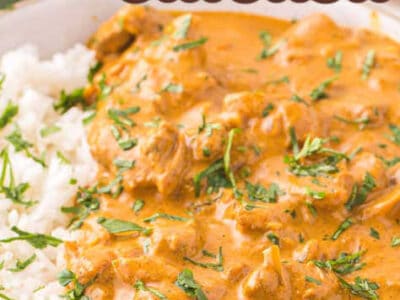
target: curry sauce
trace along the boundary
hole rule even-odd
[[[292,22],[252,15],[220,12],[161,12],[150,8],[130,6],[124,8],[102,26],[89,42],[99,61],[92,81],[85,91],[85,96],[96,108],[96,114],[89,126],[89,145],[99,165],[98,183],[90,187],[80,188],[75,208],[67,211],[73,214],[72,226],[76,231],[76,241],[66,243],[66,257],[69,269],[77,278],[69,284],[70,293],[84,294],[91,299],[355,299],[398,299],[400,294],[400,226],[399,222],[400,176],[400,90],[400,45],[388,38],[372,32],[339,27],[325,15],[314,15]]]

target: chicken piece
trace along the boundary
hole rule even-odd
[[[314,14],[299,21],[284,34],[279,52],[275,55],[274,60],[277,63],[283,66],[288,66],[295,63],[307,63],[307,60],[327,50],[336,41],[341,42],[348,33],[347,31],[337,26],[330,18],[325,15],[319,14]],[[320,28],[324,28],[324,34],[320,34]]]
[[[353,177],[355,182],[360,182],[360,183],[364,180],[366,173],[369,173],[374,179],[377,189],[382,189],[388,186],[389,181],[387,177],[384,163],[372,153],[367,152],[363,152],[355,156],[351,162],[349,170]]]
[[[293,259],[296,261],[301,263],[309,261],[313,259],[316,259],[319,251],[319,244],[317,240],[315,239],[311,239],[306,242],[304,246],[301,247],[301,249],[295,250],[293,253]]]
[[[96,280],[93,284],[89,285],[87,289],[85,291],[85,295],[89,297],[89,299],[96,300],[103,300],[112,299],[114,295],[114,290],[113,292],[114,286],[113,280],[114,278],[114,273],[112,268],[110,264],[109,267],[101,273],[101,276],[96,276]]]
[[[272,204],[264,204],[265,208],[261,209],[247,210],[241,206],[238,208],[236,219],[240,230],[244,232],[251,231],[266,231],[280,227],[284,224],[288,223],[291,218],[290,214],[284,212],[288,207],[287,203],[274,203]]]
[[[259,92],[242,92],[236,93],[229,94],[224,98],[222,119],[225,120],[225,123],[230,125],[230,127],[246,127],[249,119],[256,118],[261,118],[263,109],[268,105],[268,101],[263,93]]]
[[[207,61],[207,57],[205,49],[206,41],[203,37],[199,36],[196,30],[195,18],[190,15],[186,15],[191,21],[185,36],[175,34],[179,29],[176,21],[183,17],[175,19],[165,27],[162,37],[155,42],[149,44],[145,44],[144,50],[138,50],[138,56],[141,58],[135,64],[130,71],[130,76],[123,86],[130,88],[140,82],[140,88],[134,90],[143,100],[151,101],[154,105],[154,109],[160,114],[169,115],[189,107],[198,100],[205,99],[210,96],[210,90],[214,89],[218,89],[217,82],[213,76],[206,69]],[[194,41],[203,42],[204,46],[202,44],[196,47],[180,50],[179,46],[194,42]]]
[[[397,216],[399,212],[400,186],[397,185],[392,189],[386,192],[382,195],[376,198],[362,206],[362,219],[369,219],[376,216],[388,215]]]
[[[210,126],[207,128],[205,128],[199,133],[194,134],[191,138],[191,146],[194,160],[203,161],[214,161],[222,157],[224,148],[224,143],[228,135],[228,132],[222,124],[218,120],[214,121],[207,121],[204,127]]]
[[[172,282],[176,279],[177,274],[180,273],[178,269],[162,260],[156,257],[141,256],[137,257],[129,257],[131,258],[120,257],[114,260],[112,263],[114,270],[118,277],[125,283],[132,285],[138,280],[141,280],[145,282],[159,282],[164,280]]]
[[[326,272],[318,268],[311,262],[304,264],[287,260],[283,265],[278,246],[274,245],[264,251],[264,260],[263,264],[251,273],[246,279],[242,285],[242,292],[245,300],[272,299],[329,299],[335,299],[339,285],[337,278],[332,272]]]
[[[156,285],[150,284],[146,284],[146,287],[157,291],[164,295],[167,299],[173,300],[177,299],[187,299],[187,295],[184,292],[184,291],[179,288],[175,285],[171,283],[166,283],[162,282],[164,283],[159,283]],[[160,300],[160,298],[152,293],[148,291],[137,291],[134,296],[133,300]]]
[[[287,271],[282,267],[280,252],[278,246],[274,245],[264,251],[264,261],[262,265],[249,274],[242,284],[241,291],[243,298],[247,300],[253,300],[274,299],[278,300],[289,299],[292,297],[292,290]]]
[[[168,15],[157,11],[149,7],[137,6],[125,6],[108,21],[103,24],[89,42],[89,47],[95,51],[98,59],[103,60],[107,55],[120,53],[128,47],[134,40],[136,36],[144,32],[147,34],[159,33],[162,29],[163,25],[168,19]]]
[[[135,154],[135,158],[136,162],[135,167],[125,173],[124,179],[125,185],[129,190],[139,187],[156,186],[159,192],[166,195],[176,191],[177,187],[181,185],[185,177],[190,160],[190,154],[186,145],[184,136],[180,133],[176,127],[168,123],[162,123],[160,127],[149,133],[149,137],[142,139],[139,143],[139,149]]]
[[[167,225],[169,221],[161,222],[161,220],[159,226],[155,226],[151,237],[152,241],[150,249],[150,254],[168,256],[172,259],[177,258],[175,257],[191,256],[195,255],[201,247],[201,239],[199,235],[199,230],[195,222],[188,222],[184,224],[176,224],[176,221],[171,225]]]
[[[95,121],[96,130],[92,130],[89,139],[91,146],[92,152],[102,165],[109,167],[113,165],[112,161],[117,157],[126,160],[135,161],[135,166],[124,172],[124,186],[128,191],[139,187],[156,187],[160,193],[166,195],[172,193],[184,180],[191,157],[183,135],[177,128],[168,122],[163,122],[158,128],[147,128],[139,132],[133,128],[131,135],[138,138],[138,145],[126,152],[120,148],[108,128],[108,123],[101,119],[99,122]]]
[[[304,142],[307,136],[316,137],[324,137],[328,135],[329,124],[325,121],[325,117],[318,112],[312,107],[308,107],[303,104],[290,101],[281,101],[273,112],[263,120],[261,128],[263,132],[272,137],[276,137],[282,135],[286,137],[286,144],[290,145],[290,136],[289,132],[290,128],[294,128],[297,138],[299,142]]]
[[[114,255],[113,251],[109,249],[105,249],[95,244],[90,244],[89,248],[80,248],[84,242],[77,241],[79,242],[66,242],[65,245],[66,248],[65,255],[69,263],[69,268],[76,274],[78,278],[81,282],[85,283],[89,281],[97,275],[101,274],[107,270],[110,266]]]
[[[315,266],[313,262],[309,262],[305,264],[301,264],[296,262],[289,262],[285,267],[290,275],[292,287],[294,292],[292,296],[296,299],[313,300],[338,299],[339,282],[333,272],[327,272]]]

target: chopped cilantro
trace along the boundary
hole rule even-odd
[[[342,278],[338,277],[339,281],[344,288],[350,291],[351,294],[355,295],[368,300],[376,300],[380,299],[376,291],[379,289],[379,285],[374,282],[367,280],[369,279],[364,279],[358,276],[357,276],[354,283],[350,283],[346,281]]]
[[[134,223],[122,220],[100,217],[97,219],[97,223],[101,225],[104,228],[110,233],[113,234],[123,233],[135,231],[144,233],[146,235],[150,234],[152,230],[147,228],[145,228]]]
[[[337,274],[346,275],[355,271],[362,269],[366,264],[360,262],[361,257],[366,251],[359,251],[352,254],[345,253],[341,253],[338,258],[330,260],[314,260],[313,263],[318,267],[322,269],[331,270]]]
[[[375,239],[379,240],[380,239],[380,235],[378,231],[372,227],[370,229],[370,236],[374,238]]]
[[[9,243],[15,241],[25,241],[35,248],[39,249],[43,249],[47,247],[47,246],[56,247],[60,245],[63,241],[50,235],[41,234],[37,233],[31,233],[24,231],[20,230],[18,227],[14,226],[10,229],[19,236],[13,237],[12,237],[0,240],[0,243]]]
[[[187,50],[201,46],[206,43],[208,39],[204,37],[200,38],[200,39],[184,43],[180,44],[177,45],[173,47],[173,51],[177,52]]]
[[[217,263],[205,263],[196,261],[190,258],[185,256],[184,259],[184,260],[189,262],[197,266],[204,268],[212,269],[219,272],[224,272],[223,261],[222,247],[219,247],[217,256],[205,250],[203,251],[203,255],[206,256],[213,257],[217,259]]]
[[[370,50],[367,54],[364,61],[362,68],[362,79],[365,80],[368,78],[372,69],[375,65],[375,52],[374,50]]]
[[[138,212],[144,207],[145,203],[144,201],[140,199],[136,199],[133,204],[132,206],[132,210],[137,213]]]
[[[314,278],[310,276],[307,276],[306,274],[305,279],[306,281],[312,283],[319,285],[323,284],[322,283],[321,281]]]
[[[140,280],[137,280],[134,285],[134,288],[138,291],[143,291],[148,292],[154,296],[161,300],[168,300],[168,298],[163,294],[159,291],[151,287],[147,286],[146,286],[144,282]]]
[[[368,193],[372,191],[376,186],[375,181],[373,177],[370,173],[367,172],[361,185],[361,186],[357,184],[354,184],[349,198],[345,204],[346,210],[350,211],[355,207],[360,205],[364,203],[368,195]]]
[[[158,219],[165,219],[174,221],[178,221],[185,222],[190,220],[191,219],[179,216],[172,215],[164,213],[155,213],[155,214],[143,220],[144,222],[148,223],[156,221]]]
[[[275,245],[280,246],[280,241],[279,237],[275,234],[271,232],[270,233],[266,233],[268,234],[266,235],[269,241],[270,241]]]
[[[324,81],[314,89],[312,91],[310,94],[310,96],[313,101],[317,101],[325,98],[328,96],[326,92],[326,89],[339,77],[335,76],[334,76]]]
[[[14,117],[18,114],[19,108],[18,106],[13,104],[12,102],[8,102],[4,110],[0,116],[0,129],[4,128],[7,125],[11,122]],[[1,87],[1,83],[0,85]]]
[[[341,234],[345,231],[350,227],[354,224],[353,223],[352,219],[348,218],[349,219],[346,219],[340,224],[338,228],[331,237],[332,240],[337,240]]]
[[[327,65],[329,68],[333,70],[337,73],[341,71],[342,67],[342,60],[343,54],[341,51],[337,51],[333,57],[329,57],[327,60]]]
[[[207,300],[207,296],[205,294],[202,290],[200,285],[196,282],[193,276],[193,272],[192,271],[188,269],[184,269],[178,276],[177,280],[176,280],[175,284],[181,289],[190,297],[195,297],[199,300]]]
[[[63,114],[73,107],[79,104],[84,105],[86,102],[84,96],[84,90],[83,88],[79,88],[72,91],[72,92],[68,94],[63,90],[61,92],[59,100],[53,104],[54,110],[61,114]]]
[[[265,108],[263,109],[262,113],[262,117],[267,117],[272,110],[274,109],[274,105],[272,103],[268,103],[270,104],[267,104]]]
[[[263,186],[259,184],[254,185],[247,181],[246,182],[245,184],[248,196],[251,201],[259,201],[267,203],[273,203],[277,202],[277,200],[278,196],[284,194],[280,189],[278,185],[274,183],[271,184],[267,190],[264,186]]]
[[[27,259],[23,261],[22,261],[18,259],[14,268],[7,269],[10,271],[13,272],[18,272],[22,271],[28,267],[29,265],[33,263],[36,258],[36,254],[34,254]]]

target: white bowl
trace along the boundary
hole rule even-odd
[[[38,45],[42,56],[48,56],[55,52],[64,50],[77,42],[85,42],[101,23],[125,3],[121,0],[32,0],[12,11],[0,14],[0,55],[6,51],[28,43],[32,43]],[[287,0],[283,3],[275,4],[265,0],[260,0],[252,4],[238,4],[230,0],[225,0],[212,4],[201,1],[194,3],[184,3],[180,1],[173,3],[162,3],[156,0],[150,0],[145,4],[163,9],[204,10],[216,10],[248,12],[288,19],[299,18],[314,12],[323,12],[327,14],[340,24],[348,26],[363,27],[368,27],[376,31],[380,31],[395,39],[400,40],[400,21],[396,14],[400,14],[400,7],[396,0],[390,1],[389,3],[372,6],[351,3],[347,1],[339,1],[333,4],[317,4],[311,1],[299,5]]]

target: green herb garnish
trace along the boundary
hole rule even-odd
[[[350,211],[355,207],[360,205],[364,203],[368,195],[368,193],[372,191],[376,186],[375,181],[373,177],[370,173],[367,172],[361,185],[355,184],[353,186],[352,191],[349,198],[345,204],[346,210]]]
[[[62,152],[58,151],[56,153],[57,158],[59,159],[61,163],[69,165],[70,163],[71,165],[71,161],[67,158],[65,156]]]
[[[254,185],[247,181],[246,182],[245,184],[248,196],[251,201],[259,201],[267,203],[276,203],[279,195],[283,195],[284,194],[280,189],[278,185],[274,183],[271,184],[267,190],[264,186],[263,186],[259,184]]]
[[[112,91],[112,86],[107,85],[106,81],[106,77],[105,73],[103,73],[98,85],[100,90],[100,93],[98,97],[99,100],[102,100],[108,96],[109,96]]]
[[[343,54],[341,51],[337,51],[333,57],[329,57],[327,60],[327,65],[329,68],[333,70],[337,73],[341,71],[342,67],[342,60]]]
[[[144,282],[140,280],[137,280],[134,285],[134,288],[138,291],[142,291],[151,293],[151,294],[159,299],[164,300],[168,300],[168,298],[163,294],[157,290],[151,287],[147,286],[146,286]]]
[[[40,132],[41,137],[44,138],[57,132],[61,131],[61,128],[55,125],[50,125],[52,126],[48,126],[41,129]]]
[[[168,214],[164,213],[155,213],[155,214],[143,220],[143,221],[147,223],[156,221],[158,219],[165,219],[169,220],[185,222],[191,219],[183,217]]]
[[[267,117],[272,110],[274,109],[274,105],[271,103],[270,103],[263,109],[262,113],[262,117]]]
[[[326,90],[334,81],[338,79],[337,75],[324,81],[318,86],[315,89],[314,88],[310,94],[312,101],[317,101],[325,98],[328,96],[326,92]]]
[[[196,261],[190,258],[185,256],[184,259],[184,260],[189,262],[197,266],[204,268],[212,269],[219,272],[223,272],[224,271],[223,264],[223,260],[222,247],[219,247],[217,256],[215,255],[207,251],[208,252],[204,252],[203,250],[203,255],[206,256],[213,257],[217,259],[217,263],[205,263]]]
[[[400,157],[395,157],[392,159],[385,159],[385,158],[381,156],[377,156],[385,165],[387,167],[391,167],[395,165],[400,162]]]
[[[208,39],[204,37],[200,38],[200,39],[184,43],[175,46],[171,49],[176,52],[187,50],[201,46],[206,43]]]
[[[76,196],[77,200],[76,199],[77,205],[70,207],[62,207],[61,210],[64,213],[69,213],[75,215],[71,220],[70,225],[69,225],[72,230],[77,229],[81,227],[84,221],[89,215],[90,213],[99,209],[100,205],[99,201],[97,197],[97,190],[95,186],[90,188],[79,188]]]
[[[68,270],[63,270],[57,276],[59,284],[64,287],[72,283],[74,288],[68,291],[67,291],[65,295],[62,295],[62,297],[68,300],[89,300],[89,298],[88,297],[84,295],[87,288],[88,287],[94,283],[97,278],[97,276],[89,281],[85,284],[81,284],[78,280],[76,276],[72,271]]]
[[[23,261],[22,261],[18,259],[14,268],[9,268],[8,270],[12,272],[18,272],[22,271],[28,267],[29,265],[33,263],[36,258],[36,254],[34,254],[27,259]]]
[[[272,242],[275,245],[280,246],[280,241],[279,237],[275,234],[271,232],[267,234],[267,236],[268,240]]]
[[[168,84],[163,87],[160,92],[178,93],[182,93],[183,91],[183,86],[179,84],[168,83]]]
[[[378,231],[372,227],[370,229],[370,236],[374,238],[375,239],[379,240],[380,239],[380,235]]]
[[[135,231],[140,232],[146,235],[147,235],[151,233],[152,229],[145,228],[134,223],[127,221],[117,219],[113,219],[109,218],[100,217],[97,219],[97,223],[99,224],[109,232],[109,233],[114,234],[130,232]]]
[[[353,225],[353,223],[352,219],[348,218],[349,219],[346,219],[340,224],[338,228],[331,237],[332,240],[337,240],[341,234],[345,231],[351,226]]]
[[[103,63],[101,62],[97,62],[92,66],[90,67],[87,78],[89,83],[92,83],[93,81],[93,79],[96,73],[100,70],[103,65]]]
[[[329,140],[325,139],[317,138],[311,139],[309,135],[305,141],[301,150],[298,150],[298,146],[295,134],[295,132],[291,130],[290,133],[292,143],[294,150],[294,156],[287,156],[283,159],[289,166],[289,171],[298,176],[315,176],[334,173],[338,172],[337,164],[342,160],[348,158],[344,153],[338,152],[332,149],[324,147],[324,144]],[[323,154],[326,156],[323,160],[318,163],[314,163],[309,165],[304,164],[302,161],[306,158],[317,154]]]
[[[318,267],[322,269],[330,270],[338,274],[342,275],[346,275],[355,271],[362,269],[366,264],[360,262],[361,257],[366,251],[359,251],[352,254],[345,253],[341,253],[338,258],[330,260],[314,260],[313,263]]]
[[[276,43],[275,45],[271,46],[272,37],[271,36],[268,32],[264,31],[260,32],[259,37],[263,44],[263,48],[261,52],[257,57],[258,60],[262,60],[272,56],[277,53],[282,46],[283,46],[286,41],[282,40]]]
[[[367,54],[364,61],[362,68],[362,79],[365,80],[368,78],[372,69],[375,65],[375,52],[374,50],[370,50]]]
[[[68,94],[63,90],[61,92],[59,100],[53,104],[54,110],[61,114],[65,113],[70,109],[78,104],[85,105],[86,101],[84,97],[84,90],[83,88],[79,88],[72,91],[72,92]]]
[[[298,103],[302,103],[306,105],[306,106],[310,106],[309,105],[303,98],[302,99],[299,95],[295,94],[291,96],[290,100]]]
[[[207,184],[207,191],[206,189],[207,194],[212,194],[210,193],[218,192],[220,188],[232,188],[231,183],[227,177],[224,171],[224,167],[223,160],[219,159],[211,164],[211,165],[199,173],[194,176],[193,180],[195,196],[198,197],[200,196],[201,186],[201,181],[206,178]]]
[[[122,172],[130,169],[134,167],[135,165],[135,161],[129,160],[118,159],[114,159],[113,162],[113,163],[120,172]]]
[[[322,283],[321,281],[314,278],[310,276],[307,276],[306,274],[305,279],[306,281],[312,283],[319,285],[323,284]]]
[[[306,187],[306,194],[314,199],[320,200],[325,198],[326,194],[324,191],[317,191],[313,190],[308,187]]]
[[[360,129],[364,129],[366,125],[368,125],[370,122],[371,121],[369,117],[363,117],[352,120],[351,119],[347,119],[337,115],[334,115],[334,118],[339,121],[346,123],[346,124],[355,125],[359,126]]]
[[[338,277],[339,281],[344,288],[350,291],[351,294],[358,296],[364,299],[371,300],[376,300],[380,299],[376,291],[379,289],[379,285],[374,282],[367,280],[369,279],[364,279],[358,276],[357,276],[354,283],[350,283],[346,281],[342,278]]]
[[[4,110],[0,116],[0,129],[4,128],[7,125],[11,122],[15,115],[16,116],[18,114],[19,108],[18,106],[13,104],[12,102],[8,102]],[[0,86],[1,88],[1,83]]]
[[[209,123],[206,121],[206,117],[203,113],[202,118],[202,124],[199,126],[198,131],[200,133],[204,131],[207,137],[211,136],[214,130],[220,130],[221,128],[221,124],[217,123]]]
[[[191,297],[196,297],[197,300],[207,300],[207,296],[205,294],[202,290],[200,285],[194,279],[192,271],[188,269],[184,269],[178,276],[178,277],[175,283],[178,287],[182,289],[186,294],[187,295]]]
[[[394,247],[400,246],[400,237],[392,237],[391,242],[391,246]]]
[[[393,142],[398,145],[400,145],[400,127],[396,125],[392,124],[389,124],[389,128],[392,133],[392,136],[389,136],[389,139]]]
[[[31,233],[24,231],[20,230],[18,227],[14,226],[10,229],[19,236],[15,237],[12,237],[0,240],[0,243],[9,243],[15,241],[25,241],[35,248],[39,249],[43,249],[47,247],[47,246],[56,247],[62,243],[63,243],[63,241],[50,235],[41,234],[37,233]]]
[[[145,203],[144,201],[140,199],[136,199],[133,204],[132,206],[132,210],[137,213],[138,212],[144,207]]]
[[[2,166],[0,180],[0,193],[4,194],[6,198],[16,204],[23,205],[29,207],[37,203],[37,201],[26,201],[22,198],[24,198],[24,194],[28,189],[30,187],[29,183],[21,183],[16,185],[13,171],[10,158],[7,149],[3,149],[0,153],[0,157],[2,160]],[[6,177],[8,177],[8,184],[6,184]]]
[[[128,108],[119,110],[117,109],[112,108],[107,111],[108,115],[109,118],[113,120],[116,125],[122,128],[131,127],[135,126],[135,122],[129,117],[133,114],[139,113],[137,112],[141,111],[139,106],[134,106]]]

